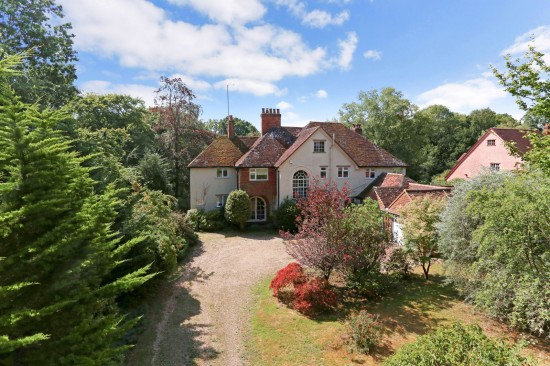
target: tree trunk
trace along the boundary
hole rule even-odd
[[[424,274],[426,280],[428,280],[429,271],[431,264],[431,259],[427,264],[427,268],[425,263],[422,263],[422,267]]]

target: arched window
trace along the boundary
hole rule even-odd
[[[307,190],[309,186],[309,180],[308,175],[305,171],[301,170],[296,172],[293,176],[293,198],[298,199],[296,198],[301,198],[306,197],[307,193]]]
[[[250,210],[251,214],[249,222],[250,221],[266,221],[266,204],[264,200],[260,197],[252,197],[250,200]]]

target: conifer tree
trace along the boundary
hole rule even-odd
[[[83,159],[69,150],[69,143],[53,127],[64,115],[58,111],[43,110],[21,103],[0,79],[0,255],[0,265],[0,362],[7,360],[15,364],[30,365],[70,365],[79,364],[104,365],[115,359],[126,346],[121,346],[120,338],[134,323],[118,311],[115,297],[140,285],[154,275],[145,275],[150,266],[118,278],[110,277],[122,258],[139,239],[120,244],[119,236],[110,229],[119,203],[116,190],[109,186],[103,195],[94,195],[94,184],[89,175],[89,169],[82,166]],[[0,77],[4,67],[12,61],[0,62]]]

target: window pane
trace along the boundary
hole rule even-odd
[[[309,179],[307,173],[304,171],[297,171],[293,176],[293,198],[301,198],[306,196],[307,194],[307,190],[309,186]]]

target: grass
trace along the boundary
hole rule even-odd
[[[344,301],[345,305],[332,314],[319,319],[309,319],[279,303],[269,289],[270,278],[260,282],[255,289],[255,302],[252,309],[252,325],[247,347],[250,364],[257,365],[360,365],[377,365],[403,345],[413,341],[419,336],[440,325],[460,321],[467,324],[478,323],[489,336],[506,336],[516,342],[521,336],[502,325],[475,312],[473,308],[460,300],[452,287],[445,284],[440,266],[436,265],[429,281],[425,281],[420,274],[415,274],[411,280],[404,283],[382,299],[375,301]],[[355,352],[351,349],[345,323],[346,315],[363,308],[372,313],[378,314],[385,330],[383,343],[373,351],[371,355],[363,355]],[[541,364],[550,364],[550,349],[547,343],[538,340],[538,345],[529,346],[525,353],[539,359]]]

